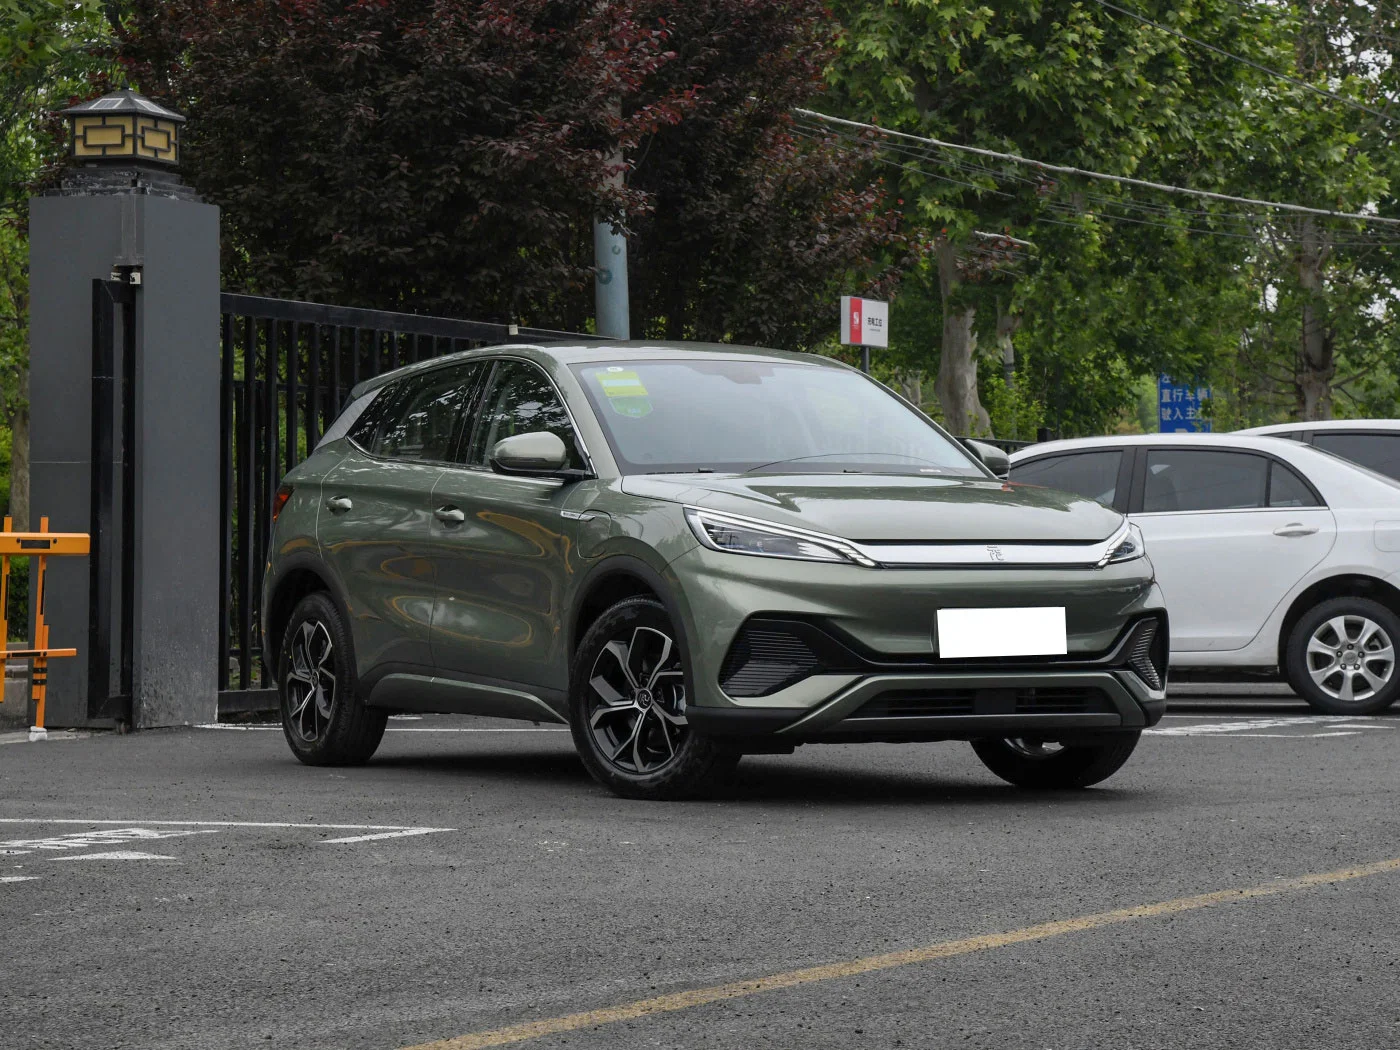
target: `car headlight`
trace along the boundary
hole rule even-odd
[[[686,519],[700,542],[711,549],[739,554],[836,563],[852,563],[874,568],[876,563],[851,543],[840,538],[774,524],[754,519],[696,508],[685,508]]]
[[[1145,540],[1138,526],[1127,522],[1124,527],[1114,538],[1108,551],[1100,562],[1100,567],[1105,565],[1130,561],[1143,557],[1145,553]]]

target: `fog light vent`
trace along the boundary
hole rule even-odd
[[[819,668],[821,660],[805,640],[793,632],[770,626],[749,626],[743,630],[729,650],[720,672],[720,685],[728,695],[738,697],[754,697],[766,695],[806,678]]]
[[[1157,619],[1149,619],[1141,622],[1135,629],[1128,647],[1128,666],[1153,690],[1162,690],[1166,660],[1165,647],[1157,644],[1159,631],[1159,625]]]

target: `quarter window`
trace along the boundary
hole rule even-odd
[[[1095,500],[1106,506],[1112,507],[1117,491],[1117,485],[1122,456],[1121,450],[1110,450],[1041,458],[1024,464],[1013,465],[1011,475],[1013,481],[1062,490]]]
[[[487,467],[491,449],[502,439],[515,435],[543,431],[557,434],[569,452],[568,468],[577,469],[583,465],[568,413],[553,385],[541,369],[524,361],[503,361],[498,364],[475,425],[468,455],[469,465]]]
[[[1261,508],[1265,507],[1270,460],[1262,456],[1231,452],[1167,449],[1148,451],[1143,508],[1143,513],[1243,509]]]
[[[1305,482],[1290,469],[1277,462],[1273,462],[1270,467],[1269,506],[1273,508],[1293,508],[1318,506],[1319,502]]]

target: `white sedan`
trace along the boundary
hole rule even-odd
[[[1168,434],[1067,440],[1033,445],[1012,455],[1010,481],[1059,489],[1094,498],[1125,513],[1141,530],[1170,614],[1170,666],[1178,668],[1282,669],[1293,689],[1316,709],[1337,714],[1373,713],[1390,706],[1400,693],[1395,654],[1400,630],[1400,484],[1298,441],[1242,435],[1174,435]]]

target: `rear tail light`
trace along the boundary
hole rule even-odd
[[[294,490],[294,486],[287,484],[282,484],[277,490],[274,497],[271,510],[271,519],[273,524],[275,524],[281,511],[290,498]]]

